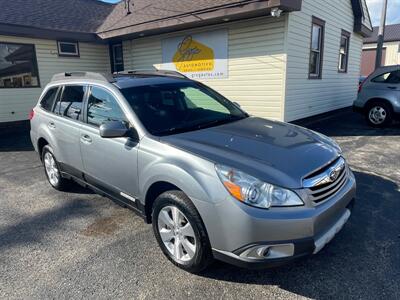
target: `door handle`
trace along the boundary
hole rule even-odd
[[[56,127],[54,122],[50,121],[48,124],[48,127],[51,129],[55,129]]]
[[[89,135],[85,134],[81,136],[81,141],[87,144],[90,144],[92,141],[91,137]]]
[[[394,90],[398,88],[394,86],[388,86],[387,88]]]

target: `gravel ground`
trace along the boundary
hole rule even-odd
[[[241,269],[218,262],[201,275],[189,274],[175,267],[164,258],[154,239],[151,226],[146,224],[130,210],[122,208],[111,201],[79,187],[68,193],[54,191],[47,182],[37,154],[33,152],[27,132],[12,133],[2,130],[0,138],[0,298],[24,299],[71,298],[91,298],[182,299],[187,298],[198,299],[259,299],[263,298],[286,299],[313,298],[400,299],[400,125],[382,130],[368,128],[361,117],[348,111],[343,111],[329,117],[308,121],[305,125],[337,139],[356,175],[358,186],[358,201],[350,221],[331,243],[315,256],[275,269],[252,271]]]

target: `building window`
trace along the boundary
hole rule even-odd
[[[111,47],[111,52],[110,50],[111,57],[111,61],[112,71],[115,72],[119,72],[124,70],[123,51],[123,49],[122,44],[113,44],[109,47]]]
[[[21,44],[0,42],[0,88],[17,88],[40,87],[38,70],[35,47],[33,44]]]
[[[312,17],[311,43],[310,48],[309,79],[321,79],[322,77],[323,50],[324,46],[324,35],[325,21],[315,17]]]
[[[350,33],[344,30],[342,30],[340,42],[339,57],[338,71],[344,73],[348,72],[347,71],[348,65],[349,47],[350,37]]]
[[[61,56],[79,57],[79,46],[78,42],[73,42],[59,41],[57,42],[58,48],[58,55]]]

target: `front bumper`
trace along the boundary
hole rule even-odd
[[[296,240],[273,242],[269,242],[247,245],[233,252],[230,252],[213,249],[214,258],[239,267],[253,269],[271,268],[286,264],[300,258],[316,254],[327,244],[331,241],[334,237],[343,227],[348,220],[354,207],[355,199],[353,199],[348,205],[344,213],[330,229],[319,236],[312,238],[307,238]],[[292,255],[288,257],[265,259],[252,259],[243,257],[240,255],[255,246],[265,246],[267,247],[281,245],[294,245],[294,250]]]
[[[219,230],[208,231],[215,258],[241,267],[252,268],[261,268],[277,266],[299,258],[317,253],[340,231],[349,218],[355,201],[356,185],[354,175],[350,172],[349,178],[341,190],[333,197],[327,201],[315,207],[310,206],[272,210],[262,210],[246,206],[240,202],[236,205],[225,206],[216,210],[225,213],[225,222],[221,222]],[[269,253],[265,257],[252,255],[258,251],[264,251],[263,244]],[[218,239],[214,238],[217,231]]]

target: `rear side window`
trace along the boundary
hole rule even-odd
[[[53,87],[48,90],[42,99],[40,103],[40,105],[43,109],[47,111],[51,111],[57,94],[58,88],[59,87]]]
[[[93,87],[90,95],[88,100],[87,117],[87,122],[92,125],[99,126],[103,123],[107,121],[126,121],[125,115],[114,97],[110,93],[103,89],[97,87]]]
[[[55,113],[65,117],[73,119],[78,120],[83,110],[83,101],[87,86],[72,85],[70,86],[65,86],[61,96],[55,108]]]
[[[400,83],[400,71],[391,71],[393,72],[388,72],[380,75],[372,79],[371,81],[377,83],[385,83],[396,84]]]

